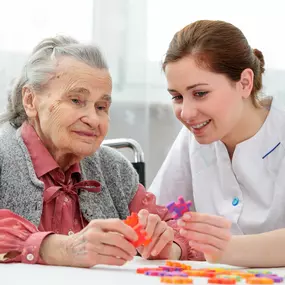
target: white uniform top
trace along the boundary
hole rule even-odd
[[[233,222],[232,234],[250,234],[259,233],[285,227],[285,139],[285,112],[272,103],[270,110],[265,122],[255,136],[237,145],[231,162],[225,145],[220,141],[206,145],[202,145],[197,142],[192,134],[187,128],[183,127],[175,141],[167,157],[152,184],[149,190],[156,195],[159,204],[166,204],[172,201],[176,201],[178,196],[182,195],[186,200],[192,200],[193,204],[192,210],[226,217]]]

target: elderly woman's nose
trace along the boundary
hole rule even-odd
[[[87,124],[91,127],[93,128],[97,128],[100,122],[100,118],[96,111],[94,109],[88,108],[88,111],[86,110],[85,116],[81,118],[82,122],[83,122]]]

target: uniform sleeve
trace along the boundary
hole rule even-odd
[[[192,187],[192,179],[190,163],[190,157],[189,150],[190,148],[192,135],[187,128],[183,127],[178,135],[167,156],[158,173],[150,187],[147,191],[154,193],[157,198],[158,203],[164,205],[177,200],[178,196],[183,196],[185,200],[191,200],[193,204],[192,210],[195,210]]]
[[[39,232],[37,228],[31,223],[23,218],[8,210],[4,209],[0,209],[0,263],[5,263],[18,262],[34,264],[35,263],[44,264],[44,261],[40,257],[39,253],[41,244],[44,239],[47,235],[51,234],[53,232]]]
[[[142,209],[147,209],[150,213],[159,215],[162,221],[166,221],[169,226],[173,228],[175,237],[174,238],[174,242],[178,244],[181,249],[182,253],[180,260],[196,260],[205,261],[204,256],[202,253],[195,250],[189,246],[188,240],[181,236],[179,232],[179,228],[177,225],[176,220],[172,220],[172,215],[165,206],[161,206],[156,204],[156,198],[154,194],[146,191],[144,187],[140,184],[136,193],[134,197],[129,206],[130,212],[138,212]]]

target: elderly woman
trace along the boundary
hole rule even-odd
[[[1,117],[2,127],[0,137],[0,159],[1,163],[0,198],[0,262],[16,262],[85,267],[90,267],[98,264],[121,265],[133,258],[138,253],[131,242],[137,239],[136,231],[122,222],[131,212],[138,212],[140,221],[153,241],[148,246],[137,249],[144,258],[194,259],[203,257],[190,248],[186,240],[181,237],[166,208],[155,204],[155,197],[146,191],[138,182],[137,174],[131,164],[115,150],[100,145],[108,132],[112,85],[111,79],[106,63],[98,49],[94,46],[81,44],[71,38],[63,37],[44,39],[36,46],[27,62],[10,95],[7,110]]]

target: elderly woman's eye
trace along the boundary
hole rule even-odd
[[[95,105],[96,110],[101,111],[107,112],[109,108],[108,109],[109,105],[110,104],[103,102],[99,102],[96,104]]]
[[[72,100],[71,98],[72,103],[76,104],[77,105],[83,104],[81,103],[83,102],[78,99],[73,98]]]
[[[105,106],[97,106],[97,109],[101,111],[103,111],[107,109],[107,107]]]

